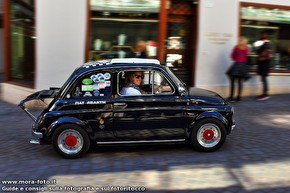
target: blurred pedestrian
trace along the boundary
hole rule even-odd
[[[228,99],[230,101],[240,101],[241,99],[242,92],[243,86],[243,81],[247,80],[249,77],[247,63],[247,56],[250,50],[248,46],[248,40],[246,37],[242,36],[238,38],[238,44],[234,47],[232,51],[231,56],[233,63],[229,69],[228,68],[227,75],[229,76],[230,82],[230,95]],[[234,98],[235,87],[236,81],[238,84],[238,91],[237,96],[238,97]]]
[[[134,57],[139,58],[147,58],[147,51],[146,49],[147,45],[145,41],[141,40],[137,42],[135,48],[136,56]]]
[[[261,77],[261,81],[263,85],[263,87],[262,94],[257,97],[257,100],[265,100],[269,99],[268,90],[268,82],[267,78],[269,73],[270,66],[270,62],[272,57],[272,48],[271,43],[269,39],[268,33],[266,31],[262,31],[260,35],[260,40],[255,43],[257,47],[257,56],[258,54],[257,61],[258,68],[257,71],[258,73]]]

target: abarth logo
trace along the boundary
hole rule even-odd
[[[74,105],[75,103],[75,105],[79,105],[90,104],[88,105],[95,104],[106,104],[106,101],[75,101]]]

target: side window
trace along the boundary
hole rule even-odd
[[[120,71],[118,74],[118,94],[121,95],[139,95],[148,94],[148,92],[152,93],[152,90],[151,92],[150,87],[148,91],[148,86],[144,85],[144,80],[145,80],[148,73],[148,71],[140,70],[139,69],[135,71],[134,70],[130,70]]]
[[[153,74],[152,82],[153,88],[153,94],[170,94],[174,92],[172,85],[169,82],[160,72],[155,71],[151,74]]]
[[[79,78],[76,83],[70,95],[74,98],[89,98],[102,97],[111,96],[111,88],[112,74],[109,72],[103,71],[105,72],[100,72],[90,73]]]
[[[118,91],[119,95],[142,95],[163,94],[169,94],[174,92],[173,88],[166,78],[159,72],[153,71],[144,71],[140,70],[132,71],[134,70],[122,71],[118,73]]]

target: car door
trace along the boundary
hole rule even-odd
[[[187,118],[185,112],[187,101],[179,95],[175,86],[170,78],[162,72],[157,70],[145,70],[143,84],[142,86],[144,91],[141,95],[127,96],[121,95],[120,93],[113,104],[114,120],[114,134],[118,139],[129,140],[161,140],[180,139],[184,138],[185,128],[187,124]],[[120,72],[118,76],[118,80],[122,79],[123,72]]]

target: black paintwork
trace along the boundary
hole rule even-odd
[[[224,99],[215,93],[204,89],[194,88],[188,91],[182,82],[178,80],[168,68],[158,64],[124,63],[114,64],[110,64],[110,60],[87,63],[75,70],[64,85],[60,88],[53,88],[49,90],[40,91],[29,96],[19,104],[24,109],[28,108],[24,105],[31,100],[44,100],[44,98],[53,98],[52,102],[45,108],[35,121],[34,131],[43,133],[43,138],[40,139],[42,143],[47,144],[51,143],[53,133],[59,125],[70,123],[79,125],[87,132],[90,138],[93,143],[103,142],[151,140],[163,140],[184,139],[188,138],[194,125],[198,120],[211,117],[220,120],[225,126],[227,130],[227,134],[231,133],[231,128],[234,123],[233,118],[233,108],[226,103]],[[174,88],[174,93],[170,94],[162,95],[119,96],[117,90],[117,75],[119,71],[129,69],[154,70],[163,74]],[[111,95],[97,98],[74,98],[69,95],[79,79],[88,73],[103,71],[112,73],[111,84]],[[101,124],[102,120],[105,123]]]

